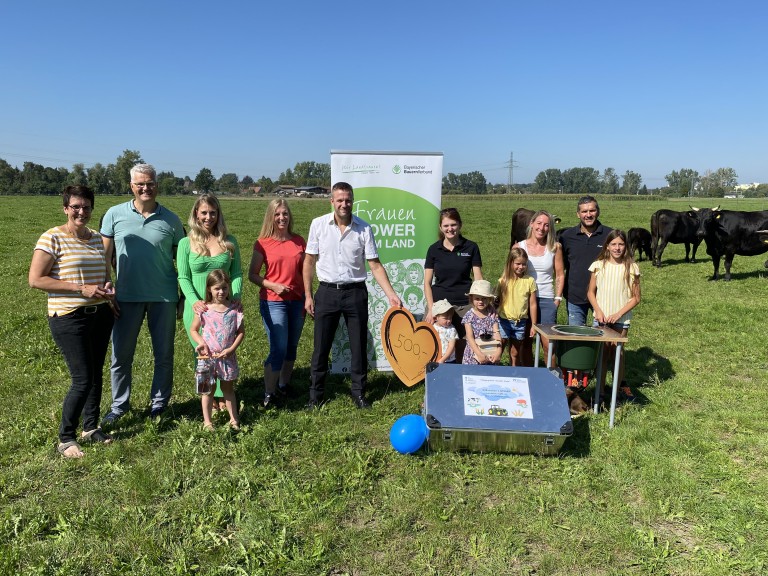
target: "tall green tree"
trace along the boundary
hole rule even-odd
[[[600,191],[599,171],[590,167],[574,167],[563,172],[564,190],[567,193],[583,195],[594,195]]]
[[[240,191],[240,184],[237,175],[234,173],[224,173],[218,180],[216,184],[216,189],[222,193],[233,194],[238,194]]]
[[[296,185],[294,175],[292,170],[290,168],[280,174],[278,178],[278,184],[285,185]]]
[[[261,187],[261,192],[268,194],[272,192],[275,187],[275,184],[272,179],[265,176],[260,177],[257,181],[253,184]]]
[[[600,177],[601,193],[606,194],[617,194],[620,188],[619,183],[619,177],[616,173],[614,168],[610,167],[605,169],[602,176]]]
[[[564,183],[563,174],[560,169],[550,168],[540,172],[536,177],[534,183],[534,192],[541,193],[558,193],[563,191]]]
[[[87,184],[97,196],[111,193],[109,177],[107,172],[107,168],[100,163],[96,163],[87,170]]]
[[[194,185],[196,190],[201,193],[207,193],[212,191],[216,182],[216,181],[210,169],[206,168],[202,168],[198,173],[194,180]]]
[[[254,182],[253,178],[248,175],[246,175],[241,179],[240,183],[240,187],[244,190],[245,190],[253,186],[254,186]]]
[[[699,174],[696,170],[684,168],[679,171],[673,171],[665,176],[670,189],[671,196],[687,196],[692,195],[699,180]]]
[[[726,194],[732,192],[737,183],[737,176],[736,171],[732,168],[718,168],[715,172],[707,170],[701,180],[701,185],[702,195],[709,197],[722,197]]]
[[[130,183],[130,169],[135,165],[144,162],[139,151],[124,150],[121,156],[116,159],[112,173],[112,186],[114,194],[122,194],[131,192]]]
[[[161,195],[166,196],[189,193],[192,193],[186,191],[184,187],[184,178],[176,177],[173,172],[161,172],[157,174],[158,190]]]
[[[331,184],[330,164],[324,163],[319,163],[312,161],[298,162],[292,170],[293,178],[293,183],[297,186],[318,186],[329,187]]]
[[[73,165],[72,171],[69,174],[67,181],[67,185],[77,185],[75,186],[87,185],[87,174],[83,163],[77,163]]]
[[[0,195],[16,194],[20,192],[20,173],[18,169],[10,165],[7,161],[0,159]]]
[[[623,177],[623,181],[621,190],[623,194],[633,195],[637,195],[640,189],[640,185],[642,181],[640,174],[627,170]]]
[[[66,185],[69,174],[66,168],[57,168],[47,167],[31,162],[25,162],[20,175],[20,193],[32,195],[56,195],[60,193]]]

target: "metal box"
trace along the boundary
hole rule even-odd
[[[485,365],[429,364],[426,371],[424,413],[429,432],[428,443],[432,450],[495,452],[552,455],[557,454],[568,436],[572,435],[573,427],[562,381],[544,368],[510,367]]]

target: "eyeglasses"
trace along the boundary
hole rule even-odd
[[[93,207],[88,205],[68,205],[69,208],[74,211],[91,212],[93,209]]]
[[[492,334],[488,333],[484,333],[479,335],[479,339],[483,341],[490,341],[492,338]]]
[[[157,186],[155,182],[139,182],[141,183],[132,182],[131,184],[139,188],[153,189]]]

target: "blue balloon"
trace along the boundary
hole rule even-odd
[[[410,414],[400,418],[395,422],[390,431],[390,441],[393,448],[398,452],[402,454],[412,454],[418,451],[428,438],[429,430],[424,420],[421,416],[414,414]]]

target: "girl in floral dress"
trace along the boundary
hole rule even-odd
[[[244,339],[243,314],[241,308],[229,299],[231,285],[229,276],[222,270],[213,270],[207,275],[205,295],[206,310],[194,317],[190,329],[190,336],[197,344],[196,351],[199,356],[212,358],[215,375],[220,379],[221,388],[230,418],[230,427],[239,431],[239,415],[234,390],[234,383],[240,374],[235,351]],[[204,422],[203,427],[208,430],[213,430],[211,415],[213,403],[213,395],[202,395],[202,407]]]

